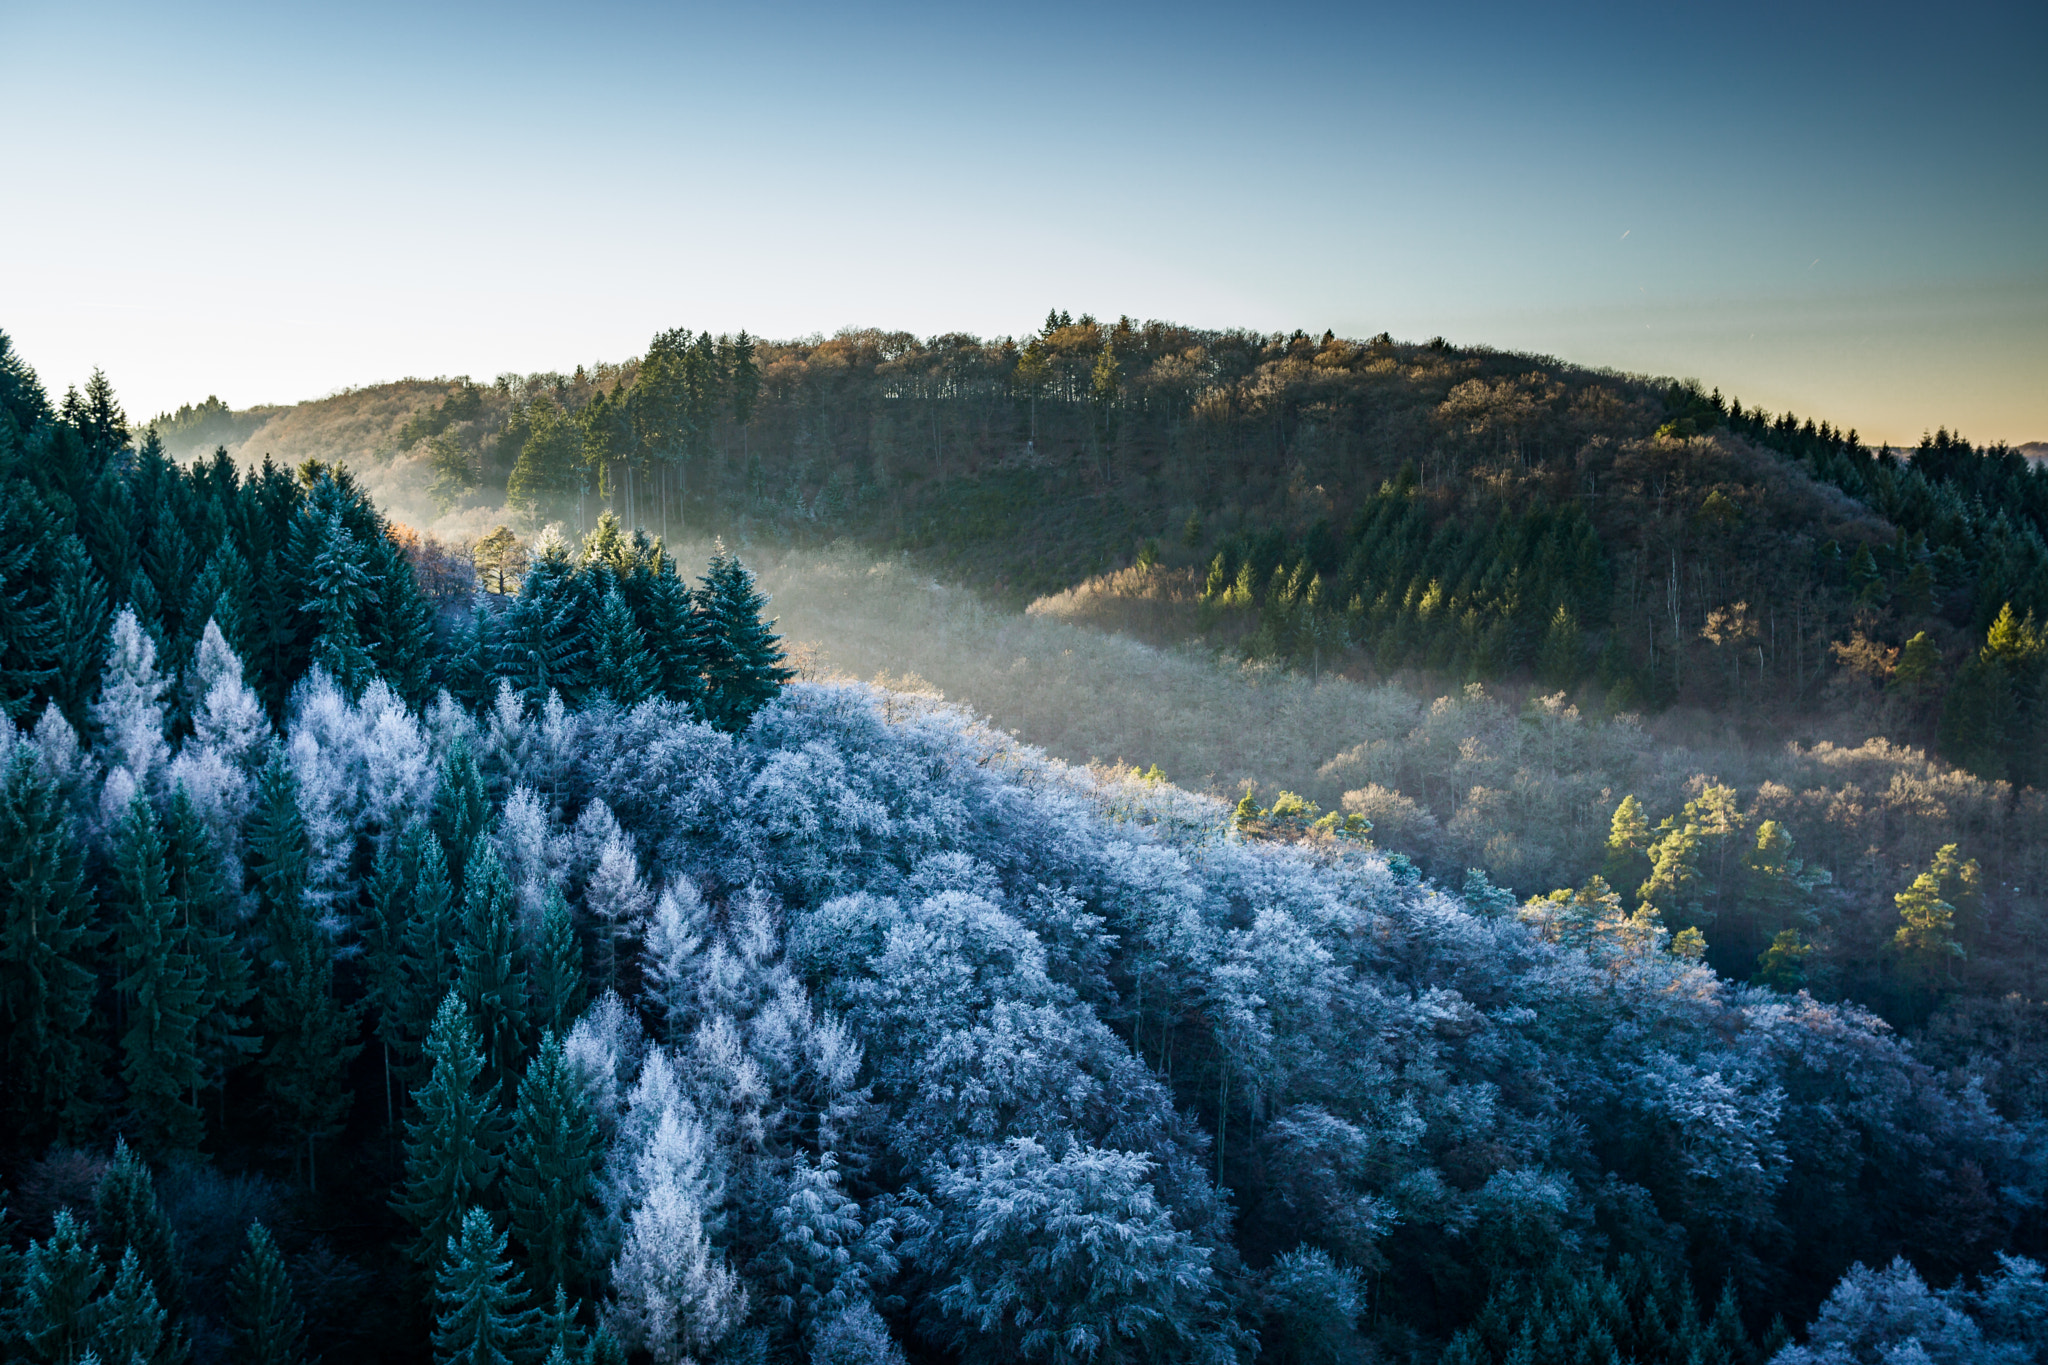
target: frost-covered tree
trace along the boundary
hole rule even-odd
[[[446,1239],[436,1278],[433,1342],[437,1365],[519,1365],[529,1359],[538,1335],[534,1311],[526,1303],[526,1290],[506,1254],[506,1233],[494,1229],[488,1213],[476,1207],[464,1211],[457,1232]]]
[[[506,803],[492,835],[497,854],[517,897],[517,917],[523,939],[530,943],[537,938],[548,893],[561,882],[566,861],[566,841],[531,788],[518,785]]]
[[[644,996],[654,1008],[655,1017],[666,1026],[666,1038],[680,1042],[698,1018],[698,970],[708,928],[708,910],[695,886],[686,878],[677,879],[663,888],[645,932],[641,972]]]
[[[164,697],[169,684],[157,668],[157,648],[131,608],[124,608],[117,616],[109,634],[99,698],[90,707],[92,726],[109,768],[107,825],[118,823],[135,792],[153,793],[159,786],[171,755],[166,739],[167,715]]]
[[[259,1220],[249,1224],[245,1249],[235,1264],[227,1288],[230,1329],[241,1359],[249,1365],[301,1365],[306,1360],[303,1315],[297,1304],[285,1262],[268,1231]]]
[[[1930,1288],[1902,1256],[1880,1271],[1858,1263],[1850,1268],[1822,1306],[1804,1344],[1786,1347],[1773,1358],[1772,1365],[1885,1365],[1897,1361],[1929,1362],[1933,1365],[1986,1365],[1996,1361],[2025,1359],[2018,1351],[1986,1342],[1979,1326],[1957,1303]]]
[[[641,1150],[636,1165],[638,1195],[626,1224],[623,1243],[611,1272],[613,1295],[609,1323],[621,1342],[667,1365],[713,1350],[745,1317],[748,1297],[737,1275],[730,1271],[711,1242],[705,1222],[709,1211],[701,1178],[701,1142],[674,1110],[667,1110]]]
[[[620,986],[620,958],[629,956],[632,943],[642,935],[655,900],[642,880],[631,837],[616,828],[598,853],[585,887],[584,906],[593,924],[602,979],[609,990]]]
[[[460,998],[452,991],[443,999],[425,1050],[433,1068],[426,1083],[412,1098],[416,1116],[406,1124],[405,1179],[391,1206],[415,1231],[408,1253],[423,1266],[435,1264],[460,1226],[465,1211],[482,1202],[493,1188],[498,1171],[503,1138],[500,1116],[490,1094],[478,1084],[485,1066],[474,1029]]]
[[[786,1332],[805,1343],[813,1341],[821,1326],[868,1302],[875,1288],[894,1274],[896,1267],[885,1236],[870,1235],[857,1202],[840,1190],[840,1175],[829,1152],[819,1163],[800,1155],[788,1182],[787,1193],[773,1215],[774,1240],[748,1269],[765,1293],[764,1309]]]

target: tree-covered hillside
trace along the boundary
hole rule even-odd
[[[10,1359],[97,1360],[776,1361],[1762,1361],[2040,1359],[2043,1133],[2039,1107],[1988,1103],[1992,1061],[1932,1067],[1873,1013],[1815,999],[1785,975],[1741,985],[1717,975],[1686,918],[1710,873],[1743,905],[1788,902],[1812,887],[1770,838],[1730,871],[1725,797],[1710,791],[1655,836],[1640,814],[1614,819],[1612,881],[1646,868],[1638,905],[1585,888],[1519,903],[1476,872],[1447,888],[1371,844],[1368,826],[1287,800],[1230,806],[1150,778],[1072,768],[932,698],[790,677],[750,572],[722,551],[693,585],[661,546],[603,516],[579,542],[540,535],[515,591],[438,612],[407,551],[345,473],[314,464],[242,477],[225,456],[183,469],[129,434],[104,381],[54,407],[11,360],[0,437],[10,557],[0,589],[11,720],[0,728],[1,1340]],[[1976,869],[1946,854],[1900,904],[1938,971],[1943,914],[1967,903]]]

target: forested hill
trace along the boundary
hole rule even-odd
[[[1988,777],[2038,781],[2048,732],[2034,717],[2048,651],[2028,616],[2048,612],[2048,476],[2013,450],[1980,450],[1943,430],[1909,452],[1873,451],[1831,424],[1760,412],[1689,383],[1656,381],[1480,348],[1229,332],[1052,315],[1037,335],[992,341],[861,331],[780,344],[679,330],[658,335],[642,358],[565,373],[393,384],[245,417],[208,403],[165,416],[155,427],[171,453],[348,459],[364,478],[395,471],[446,510],[503,508],[528,530],[555,519],[584,530],[606,505],[658,535],[693,530],[803,542],[848,535],[876,548],[913,550],[937,571],[1015,602],[1078,590],[1077,610],[1164,641],[1200,638],[1252,656],[1370,675],[1417,669],[1445,679],[1517,679],[1593,692],[1615,710],[1688,706],[1783,721],[1822,709],[1844,674],[1888,695],[1904,733]]]
[[[544,531],[517,587],[435,627],[412,557],[347,475],[316,463],[244,473],[223,455],[183,468],[131,432],[103,380],[53,406],[16,361],[0,365],[0,696],[0,1356],[43,1364],[398,1361],[571,1365],[1398,1361],[1427,1365],[1782,1365],[2043,1360],[2046,1151],[2038,1102],[1990,1103],[2002,1059],[1971,1054],[1936,1068],[1866,1009],[1716,975],[1695,928],[1673,931],[1685,839],[1616,817],[1615,865],[1655,856],[1645,901],[1629,911],[1601,882],[1520,903],[1475,873],[1450,890],[1369,844],[1363,821],[1191,795],[1158,779],[1069,767],[933,697],[790,677],[747,568],[722,550],[693,584],[661,547],[605,516],[578,542]],[[1979,877],[1948,848],[1906,898],[1922,987],[1938,993],[1950,914]],[[1783,858],[1749,865],[1765,897],[1811,890]]]

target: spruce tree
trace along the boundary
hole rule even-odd
[[[495,686],[495,662],[497,655],[494,617],[479,599],[473,606],[470,615],[453,639],[444,669],[444,681],[452,697],[468,711],[475,713],[488,704]]]
[[[114,1157],[94,1191],[93,1229],[106,1264],[119,1264],[126,1254],[138,1257],[141,1272],[154,1288],[155,1296],[174,1328],[184,1309],[184,1283],[175,1234],[159,1205],[150,1171],[141,1158],[123,1141],[117,1140]]]
[[[456,984],[458,968],[456,952],[460,926],[454,911],[454,896],[440,842],[423,824],[415,824],[405,835],[406,860],[415,867],[410,896],[410,913],[402,945],[404,996],[393,1004],[400,1014],[398,1059],[409,1086],[422,1082],[431,1063],[423,1058],[423,1045],[433,1027],[440,1003]]]
[[[5,1066],[0,1105],[8,1131],[24,1142],[82,1138],[93,1114],[100,1049],[89,1026],[97,983],[92,964],[104,937],[94,928],[92,908],[83,886],[81,849],[31,746],[19,743],[9,757],[0,791],[0,1025],[0,1059]]]
[[[451,991],[442,1002],[425,1049],[433,1067],[428,1081],[413,1097],[415,1116],[407,1122],[404,1182],[391,1207],[416,1231],[407,1251],[421,1266],[433,1265],[458,1229],[464,1210],[481,1202],[491,1190],[499,1164],[499,1115],[490,1095],[478,1086],[485,1065],[470,1018],[457,994]]]
[[[266,1049],[259,1061],[267,1103],[280,1128],[306,1156],[309,1187],[317,1189],[317,1144],[339,1131],[353,1098],[345,1085],[347,1066],[361,1046],[353,1041],[354,1011],[335,998],[333,954],[325,931],[312,914],[305,893],[310,856],[305,826],[296,801],[296,783],[281,751],[275,749],[260,779],[257,804],[249,825],[249,869],[258,894],[260,930],[263,936],[258,987]]]
[[[93,1309],[93,1340],[102,1360],[135,1365],[168,1365],[182,1355],[168,1339],[167,1316],[134,1248],[130,1247],[121,1258],[112,1286]]]
[[[11,481],[0,485],[0,719],[15,722],[38,706],[54,676],[59,633],[41,582],[45,569],[51,520],[25,486]]]
[[[651,624],[645,634],[657,666],[658,690],[669,700],[687,705],[700,716],[708,649],[707,620],[696,608],[695,595],[677,571],[673,557],[660,553],[658,567],[647,585],[647,609]]]
[[[138,792],[124,818],[114,856],[109,900],[121,915],[121,991],[126,1025],[121,1040],[121,1075],[144,1142],[153,1152],[196,1149],[205,1129],[196,1101],[200,1077],[198,1036],[207,998],[204,965],[192,950],[179,907],[170,892],[164,845],[149,800]]]
[[[660,672],[622,592],[615,586],[604,594],[594,629],[592,690],[605,694],[622,707],[634,707],[654,691]]]
[[[707,628],[706,693],[701,704],[704,718],[713,727],[733,734],[745,729],[755,713],[775,697],[794,672],[784,667],[780,639],[760,616],[769,599],[757,590],[753,575],[736,556],[726,553],[721,546],[714,554],[697,596]]]
[[[364,1004],[373,1018],[381,1055],[388,1124],[392,1121],[394,1056],[403,1054],[409,1001],[406,946],[411,936],[411,889],[397,841],[389,841],[376,852],[367,888],[368,898],[363,957]],[[416,821],[407,832],[419,828]]]
[[[533,1021],[537,1027],[563,1037],[581,1011],[587,992],[582,946],[575,932],[571,912],[559,886],[550,885],[544,905],[540,941],[532,977]]]
[[[457,990],[479,1030],[486,1065],[485,1080],[494,1091],[510,1082],[525,1051],[526,986],[519,962],[514,916],[515,894],[488,836],[480,836],[472,849],[465,878],[461,939],[457,951],[459,969]]]
[[[304,536],[302,559],[306,566],[304,610],[318,621],[318,632],[311,647],[311,663],[326,670],[343,692],[353,698],[367,685],[375,671],[361,633],[361,616],[376,587],[363,563],[364,555],[336,508],[319,517],[309,504],[306,517],[295,530],[295,537]]]
[[[87,723],[87,707],[98,680],[110,618],[106,587],[92,564],[82,541],[72,534],[58,540],[49,569],[52,623],[50,695],[76,727]]]
[[[490,819],[490,803],[483,778],[467,738],[458,738],[443,759],[430,817],[433,830],[440,840],[451,885],[462,883],[468,852]]]
[[[537,1287],[581,1285],[584,1277],[579,1255],[600,1154],[597,1138],[578,1077],[567,1062],[556,1034],[548,1032],[521,1079],[504,1165],[504,1186],[512,1233],[522,1250],[531,1283]]]
[[[99,697],[87,710],[110,767],[125,767],[136,789],[150,790],[169,758],[165,696],[167,681],[157,669],[157,648],[132,607],[122,609],[110,631]]]
[[[527,572],[518,597],[506,609],[498,635],[497,671],[529,706],[544,704],[550,691],[557,691],[569,705],[581,702],[589,679],[590,657],[585,643],[587,607],[563,546],[543,554]]]
[[[513,1365],[527,1361],[538,1336],[534,1312],[525,1305],[526,1292],[506,1254],[506,1234],[494,1230],[488,1212],[472,1207],[462,1215],[458,1232],[447,1239],[437,1278],[433,1343],[437,1365]]]
[[[296,1303],[285,1263],[267,1229],[258,1221],[250,1222],[246,1249],[235,1265],[228,1284],[229,1322],[240,1360],[247,1365],[305,1365],[303,1316]]]
[[[566,1365],[590,1365],[591,1340],[578,1321],[580,1304],[570,1298],[558,1282],[554,1288],[552,1302],[541,1306],[537,1315],[535,1350],[544,1365],[559,1361]]]
[[[80,1359],[90,1342],[94,1316],[93,1305],[106,1272],[98,1251],[69,1209],[58,1210],[51,1236],[44,1242],[31,1242],[25,1258],[20,1333],[36,1360],[68,1364]]]

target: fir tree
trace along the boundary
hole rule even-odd
[[[58,541],[50,568],[52,626],[50,695],[76,727],[87,723],[87,710],[102,663],[109,624],[109,607],[105,585],[92,565],[82,540],[71,534]]]
[[[471,713],[481,710],[490,700],[495,684],[495,662],[497,655],[494,617],[480,599],[473,606],[468,618],[452,640],[444,671],[444,681],[452,697]]]
[[[604,594],[594,629],[592,687],[625,708],[635,706],[653,692],[660,672],[630,609],[620,589],[614,587]]]
[[[570,910],[559,886],[550,885],[544,905],[540,940],[532,980],[534,1024],[544,1030],[551,1030],[558,1036],[564,1035],[582,1009],[587,989],[582,946],[576,935]]]
[[[36,1359],[68,1365],[79,1360],[87,1348],[94,1323],[93,1304],[106,1273],[100,1255],[69,1208],[56,1213],[52,1234],[46,1241],[30,1243],[25,1259],[21,1312],[20,1335]]]
[[[101,1053],[89,1027],[97,984],[92,964],[103,937],[93,926],[92,908],[84,890],[81,852],[32,747],[18,744],[7,762],[0,794],[0,1016],[5,1082],[0,1088],[0,1113],[7,1115],[7,1129],[23,1142],[82,1138],[94,1112],[94,1075]]]
[[[198,1036],[208,996],[203,962],[193,953],[178,904],[170,892],[164,845],[148,799],[138,793],[131,802],[115,850],[110,899],[122,914],[120,987],[127,1026],[121,1038],[121,1073],[145,1143],[158,1152],[196,1149],[205,1128],[195,1102],[200,1078]]]
[[[478,1027],[486,1063],[485,1079],[493,1091],[510,1082],[524,1053],[526,1024],[525,983],[516,958],[518,950],[514,920],[514,893],[489,837],[479,837],[470,855],[465,881],[461,939],[457,951],[459,967],[457,990]]]
[[[393,1118],[394,1053],[404,1054],[410,1001],[406,946],[411,937],[411,890],[399,849],[399,841],[393,840],[377,850],[367,887],[368,897],[363,960],[364,1003],[374,1019],[381,1056],[388,1126]],[[420,829],[417,821],[408,827],[408,835]]]
[[[462,883],[467,855],[490,819],[490,804],[484,781],[467,738],[458,738],[444,758],[430,816],[432,828],[440,840],[451,884]]]
[[[105,1297],[94,1305],[94,1344],[103,1360],[124,1362],[128,1365],[167,1365],[181,1356],[167,1341],[167,1316],[133,1246],[122,1257],[113,1283]]]
[[[436,1365],[513,1365],[527,1360],[538,1335],[533,1310],[525,1306],[526,1293],[506,1254],[506,1233],[494,1231],[489,1214],[473,1207],[462,1214],[458,1232],[447,1239],[435,1286],[437,1307],[433,1337]]]
[[[599,1156],[597,1139],[578,1077],[567,1063],[557,1035],[548,1032],[521,1079],[504,1166],[505,1195],[513,1235],[522,1249],[531,1282],[538,1287],[580,1285],[584,1277],[578,1259]]]
[[[464,1210],[480,1202],[492,1188],[499,1164],[498,1113],[488,1093],[478,1087],[484,1064],[473,1026],[459,997],[451,991],[441,1005],[425,1049],[433,1067],[428,1081],[413,1097],[416,1117],[408,1121],[405,1148],[405,1180],[391,1207],[416,1231],[408,1252],[422,1265],[432,1265],[458,1229]]]
[[[564,1365],[591,1365],[591,1341],[578,1322],[580,1304],[571,1300],[559,1282],[554,1288],[552,1303],[541,1307],[538,1313],[535,1348],[544,1365],[560,1362]]]
[[[317,1188],[317,1143],[338,1131],[352,1101],[345,1082],[347,1066],[361,1046],[353,1041],[354,1011],[335,998],[333,954],[325,931],[312,914],[305,895],[310,855],[304,822],[297,804],[295,782],[280,750],[275,750],[260,779],[258,801],[250,822],[249,869],[258,892],[260,928],[263,936],[258,983],[266,1050],[259,1061],[268,1106],[296,1149],[306,1152],[309,1187]]]
[[[402,1020],[397,1032],[398,1060],[410,1083],[422,1081],[422,1047],[433,1026],[440,1003],[455,986],[457,978],[456,946],[460,930],[454,911],[454,896],[440,842],[423,824],[416,824],[405,835],[406,860],[415,866],[406,931],[400,947],[403,957],[403,997],[393,1003]]]
[[[768,600],[757,588],[752,574],[737,557],[719,548],[714,554],[697,596],[706,625],[706,691],[701,708],[707,724],[732,734],[745,729],[755,713],[775,697],[794,672],[784,667],[780,641],[760,615]]]
[[[149,1168],[126,1142],[117,1140],[114,1157],[95,1190],[93,1228],[105,1262],[118,1265],[125,1256],[135,1256],[170,1324],[176,1325],[184,1310],[184,1283],[175,1234],[159,1205]]]
[[[48,519],[25,487],[11,482],[0,487],[0,718],[10,723],[33,711],[53,680],[63,622],[53,620],[47,594],[38,587],[44,569]]]
[[[669,700],[685,704],[700,715],[708,648],[707,619],[696,610],[694,594],[677,571],[673,558],[663,553],[647,587],[647,608],[651,624],[647,635],[657,666],[659,691]]]
[[[167,721],[164,696],[168,684],[157,668],[157,648],[131,607],[122,609],[111,628],[99,698],[89,709],[91,722],[107,752],[108,766],[126,768],[134,790],[150,790],[170,756],[165,737]]]
[[[308,595],[301,608],[316,618],[320,626],[310,651],[313,665],[325,669],[345,694],[356,697],[375,672],[361,636],[360,619],[375,586],[363,564],[363,554],[336,508],[319,517],[308,507],[308,515],[294,531],[305,540],[299,555],[307,567],[305,582]]]
[[[246,1248],[234,1267],[228,1285],[229,1322],[240,1360],[249,1365],[305,1365],[303,1315],[295,1302],[286,1266],[268,1230],[258,1221],[250,1222]]]
[[[584,640],[586,607],[565,547],[555,547],[542,554],[527,572],[518,597],[507,607],[498,637],[497,675],[508,681],[527,705],[544,704],[550,691],[558,691],[566,703],[580,703],[589,677],[590,655]]]

